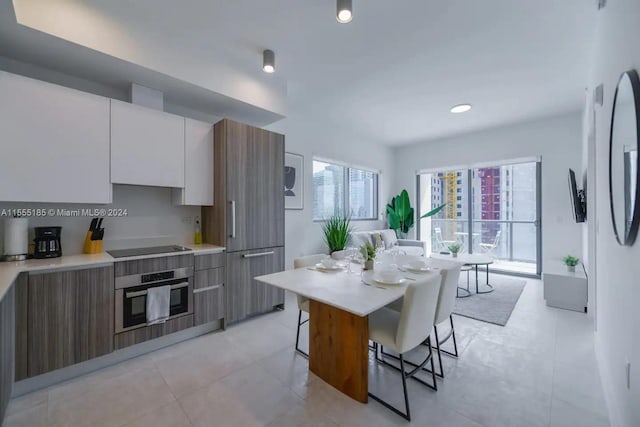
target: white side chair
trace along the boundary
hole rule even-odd
[[[500,242],[501,234],[501,230],[498,230],[493,241],[494,242],[486,243],[480,243],[479,245],[482,252],[491,255],[495,257],[495,250],[498,246]]]
[[[402,380],[405,405],[405,413],[373,394],[369,393],[372,398],[409,421],[411,420],[409,402],[406,382],[407,378],[411,378],[433,389],[437,390],[430,336],[434,322],[441,279],[436,275],[432,275],[427,278],[413,282],[407,286],[404,298],[404,303],[400,312],[387,308],[383,308],[369,315],[369,337],[376,345],[376,360],[384,365],[400,371]],[[405,369],[405,363],[403,355],[424,343],[428,346],[429,351],[424,361],[418,364],[408,373]],[[385,346],[399,354],[400,368],[387,362],[383,358],[379,358],[377,348],[384,350]],[[420,370],[430,361],[433,385],[413,376]],[[429,328],[424,327],[431,324]]]
[[[297,302],[299,311],[297,329],[295,349],[304,356],[308,357],[308,354],[299,348],[299,343],[300,327],[309,321],[309,319],[302,321],[302,312],[309,313],[309,301],[307,298],[297,295]],[[312,267],[328,256],[324,254],[315,254],[317,255],[312,255],[301,257],[294,259],[294,269]]]
[[[432,266],[440,268],[442,279],[436,312],[435,321],[433,327],[434,331],[440,371],[437,375],[444,379],[444,374],[441,353],[444,353],[453,357],[458,357],[458,353],[452,314],[458,292],[458,286],[461,269],[460,264],[441,260],[433,260]],[[439,337],[438,326],[448,319],[450,323],[450,329],[448,334],[444,337]],[[446,343],[451,337],[453,340],[453,352],[446,351],[441,349],[442,344]]]

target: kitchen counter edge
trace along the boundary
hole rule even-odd
[[[25,261],[9,262],[4,262],[0,263],[0,300],[2,300],[19,274],[24,272],[41,271],[49,271],[68,268],[75,268],[85,266],[89,267],[93,266],[108,265],[118,262],[189,254],[198,255],[221,253],[225,251],[224,247],[206,244],[199,245],[184,245],[192,250],[189,251],[176,252],[137,256],[115,258],[105,252],[98,254],[86,254],[68,255],[56,258],[44,259],[30,259]]]

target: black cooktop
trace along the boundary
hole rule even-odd
[[[115,258],[138,256],[161,254],[167,253],[184,252],[192,251],[192,249],[186,247],[175,245],[169,245],[167,246],[161,246],[149,247],[115,250],[105,251],[110,255]]]

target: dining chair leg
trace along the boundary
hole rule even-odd
[[[452,334],[454,348],[454,352],[456,359],[458,356],[458,351],[456,338],[455,334],[455,330],[454,326],[453,319],[452,315],[450,315],[450,323]]]
[[[433,351],[430,336],[428,339],[428,345],[430,357],[431,371],[432,376],[433,390],[437,391],[437,384],[433,356]]]
[[[453,353],[449,351],[442,349],[441,352],[449,356],[457,358],[459,355],[457,345],[457,340],[456,340],[454,324],[452,315],[449,315],[451,328],[449,334],[441,342],[437,341],[438,348],[442,344],[446,342],[451,338],[453,339],[453,343],[454,351]]]
[[[389,364],[383,361],[383,365],[384,364],[393,368],[400,371],[400,373],[402,380],[404,398],[405,408],[405,412],[401,411],[379,397],[370,392],[368,394],[371,398],[375,400],[387,408],[406,419],[407,421],[411,421],[409,400],[408,395],[406,379],[413,374],[407,374],[405,370],[405,363],[404,359],[401,354],[399,357],[400,364],[400,368]],[[412,372],[415,373],[415,370]]]
[[[299,310],[299,314],[298,319],[296,341],[295,347],[296,351],[308,358],[309,357],[308,353],[305,352],[299,348],[299,343],[300,329],[301,325],[309,321],[307,319],[303,322],[301,322],[302,314],[302,310]]]
[[[407,373],[407,377],[410,377],[416,381],[419,382],[437,392],[436,378],[434,374],[434,353],[430,336],[422,343],[427,347],[429,351],[426,358],[421,363],[417,364],[403,359],[404,363],[414,368],[411,372]],[[400,370],[400,368],[384,360],[385,356],[393,359],[399,361],[401,355],[397,356],[389,353],[384,352],[384,348],[381,344],[380,349],[380,358],[375,357],[377,362],[396,370]],[[423,371],[433,375],[432,376],[433,384],[430,384],[414,375],[419,371]],[[431,369],[425,367],[425,365],[430,362],[431,364]]]
[[[437,345],[436,350],[437,350],[440,373],[435,374],[444,379],[444,375],[443,366],[441,354],[440,343],[438,335],[437,325],[434,325],[435,340]],[[433,365],[432,368],[433,370]]]

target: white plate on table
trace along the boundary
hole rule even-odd
[[[409,282],[409,280],[403,277],[401,277],[395,281],[385,281],[378,277],[376,277],[374,271],[367,271],[362,274],[362,278],[363,282],[369,285],[374,286],[382,285],[389,286],[394,286],[401,285],[405,284]]]
[[[421,267],[415,268],[417,267],[409,265],[406,265],[402,266],[402,269],[409,271],[409,272],[418,274],[423,273],[431,272],[432,268],[428,266]]]
[[[405,284],[409,282],[409,280],[405,278],[400,278],[394,281],[389,281],[378,278],[374,278],[375,283],[381,284],[384,285],[400,285]]]
[[[322,272],[335,272],[339,271],[343,269],[342,265],[337,264],[331,267],[328,267],[321,263],[317,263],[315,266],[315,269]]]

